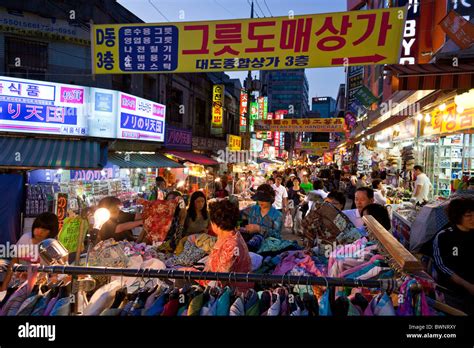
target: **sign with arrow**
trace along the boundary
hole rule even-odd
[[[180,73],[252,70],[282,70],[321,67],[384,64],[394,64],[398,63],[406,17],[407,7],[395,7],[385,9],[264,18],[240,19],[221,21],[182,22],[168,23],[102,24],[92,26],[92,69],[94,74],[152,73]]]

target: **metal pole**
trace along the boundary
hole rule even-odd
[[[131,269],[119,268],[97,267],[71,266],[39,266],[38,271],[48,273],[79,275],[111,275],[129,277],[135,277],[142,276],[146,278],[180,279],[191,280],[214,280],[228,282],[250,282],[271,283],[326,286],[363,287],[372,288],[385,289],[396,280],[392,279],[376,280],[365,280],[325,277],[306,276],[274,275],[250,273],[233,273],[199,272],[167,270],[145,269]],[[14,272],[26,272],[28,269],[28,265],[23,265],[15,264],[12,268]]]
[[[246,151],[251,149],[250,142],[250,107],[252,88],[252,80],[251,69],[250,71],[249,69],[247,78],[248,84],[246,87],[247,92],[247,105],[246,122],[245,147]],[[253,0],[252,0],[251,7],[251,11],[250,18],[253,19],[254,17],[254,4]]]

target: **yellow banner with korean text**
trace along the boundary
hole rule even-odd
[[[312,155],[323,156],[324,153],[330,151],[330,147],[329,142],[305,142],[301,143],[301,151],[304,151]]]
[[[439,111],[438,109],[434,109],[431,113],[431,123],[424,123],[423,131],[423,135],[428,136],[428,135],[445,134],[454,133],[467,130],[474,130],[474,108],[468,108],[459,113],[455,103],[449,103],[444,111]]]
[[[240,136],[230,135],[229,133],[228,138],[228,147],[230,151],[240,151],[241,149],[242,143],[242,139]]]
[[[223,121],[223,112],[224,90],[224,85],[214,85],[213,88],[212,112],[212,118],[211,127],[214,128],[222,129]]]
[[[199,72],[257,70],[275,70],[338,66],[385,64],[398,64],[407,10],[406,6],[384,9],[251,19],[239,19],[220,21],[183,22],[167,23],[111,24],[92,25],[92,50],[93,60],[92,69],[94,74],[169,72]]]
[[[291,132],[342,132],[344,129],[344,118],[303,118],[303,119],[263,120],[256,120],[254,126],[256,131],[268,131]]]

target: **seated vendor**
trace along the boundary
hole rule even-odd
[[[207,202],[206,197],[202,191],[195,191],[191,196],[189,205],[187,211],[184,228],[184,234],[189,235],[199,233],[207,233],[209,228],[209,220],[207,206]]]
[[[438,283],[454,292],[450,294],[445,294],[446,303],[463,311],[470,315],[474,315],[474,280],[473,255],[472,251],[474,247],[474,199],[466,198],[458,198],[451,201],[447,208],[447,214],[449,221],[449,227],[442,230],[437,234],[433,241],[433,256],[438,274]]]
[[[122,202],[117,197],[104,197],[99,203],[98,208],[106,208],[110,213],[110,217],[108,221],[104,223],[98,234],[98,241],[107,240],[105,239],[113,238],[117,241],[126,240],[134,240],[132,229],[143,225],[141,214],[137,213],[138,214],[126,213],[121,210]]]
[[[257,204],[246,208],[242,211],[242,215],[248,219],[248,224],[244,227],[246,232],[251,233],[260,233],[264,238],[273,237],[281,240],[281,232],[283,224],[283,214],[276,209],[272,205],[275,199],[275,193],[272,187],[267,184],[263,184],[258,187],[256,193],[252,197],[253,200],[257,201]]]
[[[239,210],[237,205],[228,200],[224,200],[210,204],[210,222],[212,229],[217,236],[217,240],[208,258],[204,271],[211,272],[230,272],[247,273],[252,271],[252,265],[249,251],[245,242],[237,228],[239,217]],[[239,284],[237,283],[232,285],[237,288],[244,288],[252,285],[250,284]],[[204,286],[208,282],[199,282]]]

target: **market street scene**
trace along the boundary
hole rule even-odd
[[[66,331],[51,317],[250,316],[345,317],[380,316],[466,320],[474,314],[474,2],[465,0],[339,0],[323,1],[283,0],[80,0],[0,1],[0,284],[0,317],[40,317]],[[430,331],[429,325],[414,331],[405,324],[395,336],[409,341],[411,333],[422,333],[423,338],[453,345],[467,339],[468,329]],[[30,324],[18,320],[19,328],[13,332],[16,342],[40,336]]]

